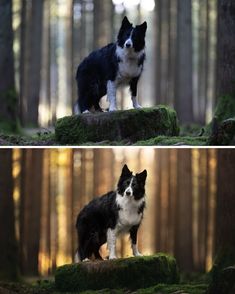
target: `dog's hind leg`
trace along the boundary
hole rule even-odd
[[[78,263],[82,260],[81,259],[77,248],[74,258],[74,262],[77,263]]]

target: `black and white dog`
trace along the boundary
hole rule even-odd
[[[116,259],[116,238],[121,233],[129,233],[131,241],[133,256],[141,256],[137,247],[137,232],[142,220],[145,207],[145,183],[147,175],[147,171],[145,170],[139,174],[133,175],[126,165],[124,165],[117,187],[117,191],[112,191],[98,198],[93,199],[91,202],[82,209],[77,218],[76,227],[78,235],[79,244],[75,259],[76,262],[88,259],[94,255],[95,258],[102,259],[102,258],[99,252],[100,247],[107,242],[109,253],[109,259]]]
[[[134,108],[141,108],[137,99],[137,84],[143,70],[143,66],[145,59],[145,36],[147,28],[147,23],[145,22],[142,24],[135,27],[130,23],[126,16],[124,17],[117,39],[117,43],[112,43],[96,51],[92,52],[89,56],[84,59],[78,67],[76,77],[78,89],[78,99],[77,104],[75,107],[75,113],[82,112],[80,113],[89,112],[92,108],[96,111],[102,111],[102,110],[99,104],[101,98],[106,94],[109,102],[109,111],[113,111],[117,110],[116,99],[116,94],[117,88],[121,85],[129,84]]]

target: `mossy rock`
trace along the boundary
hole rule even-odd
[[[76,264],[66,265],[57,268],[55,275],[55,280],[56,288],[60,291],[79,291],[109,289],[128,289],[133,290],[143,288],[150,287],[159,283],[164,283],[171,284],[179,282],[179,274],[175,259],[173,257],[163,254],[157,254],[157,255],[141,257],[135,257],[113,260],[86,262]]]
[[[209,138],[208,143],[210,145],[235,145],[235,117],[224,120],[220,124],[215,118],[213,122],[212,132]]]
[[[88,142],[117,141],[128,140],[133,143],[139,140],[144,140],[161,135],[170,136],[177,136],[179,133],[179,129],[177,116],[174,110],[165,106],[158,106],[153,108],[136,109],[121,111],[90,114],[84,114],[77,116],[70,116],[59,119],[56,124],[55,129],[56,140],[62,144],[80,144]]]
[[[210,294],[218,293],[223,294],[234,294],[235,292],[235,264],[234,266],[230,266],[225,268],[221,270],[218,270],[214,269],[213,278],[213,279],[210,285],[207,293]]]
[[[232,117],[234,117],[235,113],[235,97],[227,96],[223,96],[219,98],[218,101],[215,111],[214,117],[216,117],[219,122],[221,122]]]
[[[207,135],[212,135],[214,132],[215,127],[218,125],[218,126],[222,124],[222,122],[235,116],[235,97],[229,96],[228,95],[226,96],[219,97],[218,102],[216,106],[212,120],[205,128],[205,131]]]

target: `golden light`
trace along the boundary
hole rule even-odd
[[[148,11],[146,12],[150,12],[154,10],[155,6],[155,1],[153,0],[142,0],[140,4],[142,9]]]

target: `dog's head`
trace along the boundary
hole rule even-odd
[[[122,171],[118,184],[118,192],[121,196],[126,197],[132,197],[136,200],[139,200],[145,196],[145,183],[147,175],[147,171],[145,170],[142,172],[138,174],[134,175],[133,174],[128,168],[126,164],[125,164],[122,170]]]
[[[126,16],[125,16],[122,22],[122,24],[118,35],[117,42],[118,46],[122,48],[127,51],[130,50],[134,50],[135,52],[139,52],[144,49],[145,45],[145,38],[147,27],[147,23],[145,22],[142,24],[135,27],[131,24]]]

